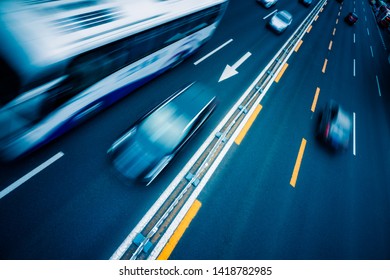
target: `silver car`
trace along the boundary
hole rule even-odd
[[[273,15],[268,23],[269,27],[273,29],[275,32],[280,33],[281,33],[291,24],[292,20],[292,15],[288,12],[286,10],[282,10],[282,11],[277,12]]]
[[[122,177],[144,184],[149,185],[182,148],[195,134],[205,122],[215,109],[216,105],[216,96],[209,88],[199,82],[188,85],[174,94],[132,125],[109,149],[108,153],[113,165]]]
[[[319,116],[317,130],[317,137],[330,147],[336,150],[347,149],[349,144],[350,137],[352,128],[351,116],[338,104],[332,100],[327,103],[322,111]]]
[[[276,4],[279,1],[277,0],[257,0],[258,4],[259,3],[266,8],[269,8]]]

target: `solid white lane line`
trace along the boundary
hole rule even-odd
[[[374,56],[372,46],[370,46],[371,54],[373,58]]]
[[[275,10],[269,14],[262,18],[265,19],[266,19],[272,15],[279,10],[276,10],[278,9]]]
[[[232,39],[229,40],[211,52],[200,59],[198,61],[194,62],[194,65],[197,65],[215,53],[224,47],[229,44],[234,40]]]
[[[381,98],[381,92],[379,82],[378,76],[376,74],[376,78],[378,90],[379,95]]]
[[[25,175],[0,192],[0,199],[2,198],[14,190],[40,172],[53,163],[64,155],[64,153],[63,152],[59,152],[51,158],[46,161]]]
[[[353,155],[356,156],[356,115],[354,111],[353,114]]]

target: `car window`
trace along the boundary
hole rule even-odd
[[[145,119],[143,123],[139,127],[139,133],[143,135],[147,140],[153,142],[166,152],[172,151],[183,139],[188,131],[187,126],[189,121],[185,115],[175,106],[171,103],[169,103],[164,106],[160,108]]]
[[[343,111],[341,109],[337,115],[337,119],[336,121],[338,125],[338,126],[344,129],[349,130],[351,126],[351,121],[350,117]]]
[[[280,19],[286,23],[289,23],[291,17],[287,14],[282,12],[278,14],[279,19]]]
[[[331,110],[331,118],[333,119],[338,115],[339,107],[337,105],[333,104],[332,104],[330,108]]]

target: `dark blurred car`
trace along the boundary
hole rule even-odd
[[[304,5],[304,6],[308,7],[312,4],[312,0],[300,0],[298,1]]]
[[[263,7],[268,8],[272,7],[274,5],[279,1],[277,0],[257,0],[257,2],[261,4]]]
[[[281,33],[291,24],[292,20],[292,15],[288,12],[286,10],[282,10],[277,12],[273,15],[267,25],[277,33]]]
[[[344,18],[345,22],[346,22],[350,25],[354,25],[357,21],[358,20],[358,16],[355,14],[357,13],[351,12]]]
[[[118,140],[114,142],[107,152],[115,168],[123,175],[127,178],[137,182],[149,185],[153,180],[174,157],[202,125],[212,113],[216,106],[216,97],[203,85],[199,83],[192,83],[175,93],[170,97],[144,116],[128,129]]]
[[[342,109],[340,105],[333,100],[330,100],[325,106],[318,118],[317,135],[318,138],[330,147],[336,150],[344,149],[348,148],[352,127],[352,123],[350,115]]]
[[[335,0],[339,3],[343,3],[343,0]]]

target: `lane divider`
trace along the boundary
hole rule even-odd
[[[295,188],[301,164],[307,141],[304,137],[301,142],[301,143],[296,161],[293,172],[290,182],[290,185]]]
[[[230,39],[224,43],[206,55],[195,62],[194,61],[194,65],[197,65],[203,61],[217,52],[229,44],[234,40],[232,39]]]
[[[300,40],[295,49],[295,52],[298,52],[299,49],[303,43],[303,40]]]
[[[379,81],[378,77],[376,74],[376,79],[378,91],[380,97],[381,97],[381,93]]]
[[[201,202],[199,200],[195,200],[193,204],[188,211],[186,215],[181,222],[163,249],[160,254],[157,258],[157,260],[168,260],[171,254],[181,238],[188,227],[198,212],[201,206]]]
[[[50,165],[62,157],[65,154],[62,152],[60,152],[55,155],[25,175],[4,189],[0,192],[0,199],[1,199],[23,184],[36,175],[42,171]]]
[[[242,141],[246,134],[249,130],[257,116],[260,112],[262,108],[262,104],[258,104],[255,110],[250,117],[241,131],[237,137],[236,136],[235,143],[238,145],[240,145]]]
[[[329,60],[325,59],[322,69],[322,73],[325,73],[326,71],[326,69],[328,61]]]
[[[316,90],[312,104],[311,109],[311,110],[314,114],[316,107],[316,106],[318,99],[320,91],[320,88],[318,87],[317,86]]]
[[[353,112],[353,155],[356,156],[356,114],[357,113]]]
[[[288,66],[289,66],[288,63],[285,63],[282,68],[281,71],[280,71],[275,79],[275,82],[278,83],[283,75]]]

